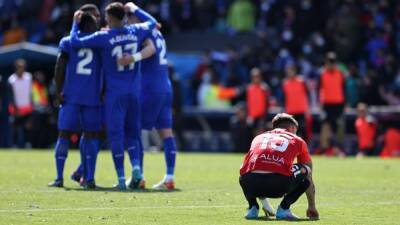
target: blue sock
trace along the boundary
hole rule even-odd
[[[87,139],[85,147],[86,148],[85,153],[86,151],[86,161],[87,175],[86,180],[90,181],[94,180],[95,171],[97,158],[97,155],[99,151],[100,141],[97,139]]]
[[[86,155],[86,151],[87,139],[82,135],[80,139],[79,146],[81,161],[81,163],[79,167],[80,169],[81,167],[80,172],[81,172],[80,174],[83,179],[86,180],[87,174],[87,170]]]
[[[163,140],[164,148],[164,152],[166,164],[166,174],[169,175],[173,175],[174,173],[175,164],[176,156],[176,146],[174,137],[169,137]]]
[[[140,150],[139,141],[136,139],[126,139],[126,145],[127,149],[130,159],[132,167],[132,168],[136,167],[134,168],[140,167],[141,160],[140,159]]]
[[[83,166],[84,165],[80,164],[75,171],[75,173],[77,173],[81,175],[82,177],[84,172]]]
[[[140,168],[142,175],[143,178],[144,171],[143,167],[144,157],[144,148],[140,137],[139,140],[139,154],[140,164]]]
[[[125,180],[124,165],[124,153],[123,142],[121,141],[112,141],[110,142],[112,154],[115,168],[117,173],[118,179],[120,182],[122,179]]]
[[[57,178],[55,179],[63,179],[63,174],[65,162],[68,155],[69,144],[69,140],[65,138],[61,137],[60,136],[57,140],[57,142],[55,148],[55,157],[57,173]]]

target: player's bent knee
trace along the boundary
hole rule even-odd
[[[68,131],[63,130],[59,131],[59,137],[65,138],[68,139],[71,137],[73,132],[69,131]]]
[[[85,131],[84,134],[85,138],[92,139],[97,139],[99,136],[99,132],[93,131]]]
[[[161,129],[160,128],[159,133],[162,139],[169,138],[169,137],[173,137],[173,132],[171,128],[166,128],[168,129]]]
[[[311,171],[306,165],[302,164],[293,164],[292,169],[292,173],[294,178],[297,179],[301,180],[309,176],[309,171]]]

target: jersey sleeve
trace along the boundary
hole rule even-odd
[[[297,156],[297,163],[306,164],[304,163],[309,163],[311,160],[310,153],[309,155],[307,144],[303,141],[301,141],[301,148],[300,152]]]
[[[157,23],[156,19],[149,14],[139,8],[133,13],[142,21],[144,21],[142,23],[130,25],[128,27],[129,30],[137,31],[143,39],[147,37],[151,34],[153,29],[156,28]]]
[[[107,33],[102,31],[93,33],[93,34],[79,38],[78,35],[78,25],[74,22],[72,27],[71,34],[71,47],[76,48],[97,48],[99,49],[104,47]]]
[[[62,38],[59,44],[59,51],[62,52],[66,53],[68,54],[70,50],[69,40],[66,38]]]

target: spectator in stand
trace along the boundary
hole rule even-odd
[[[173,128],[177,143],[177,149],[184,149],[183,126],[182,105],[182,101],[181,94],[182,96],[181,87],[179,81],[177,77],[178,75],[175,71],[173,65],[169,64],[168,66],[168,70],[169,78],[171,82],[173,93],[172,113],[173,117]]]
[[[45,81],[45,74],[40,71],[36,71],[33,76],[32,91],[33,103],[32,126],[32,130],[31,139],[33,148],[44,148],[48,147],[48,142],[47,131],[49,128],[49,117],[51,110],[49,103],[48,93]]]
[[[253,4],[252,1],[248,0],[235,0],[230,7],[228,12],[228,16],[227,20],[228,26],[234,30],[234,32],[246,32],[254,30],[256,14],[256,9]]]
[[[199,106],[210,109],[225,109],[230,107],[230,100],[235,97],[239,94],[239,90],[236,88],[228,88],[221,85],[219,81],[218,76],[214,68],[210,67],[205,73],[202,78],[202,82],[200,85],[198,93],[198,98]]]
[[[323,118],[322,119],[320,146],[321,150],[325,152],[328,150],[332,150],[334,154],[340,154],[343,142],[344,126],[343,116],[345,100],[345,78],[343,74],[336,64],[336,54],[333,52],[328,52],[326,56],[326,62],[320,76],[319,87],[320,101],[322,105]]]
[[[360,157],[367,155],[369,156],[375,154],[374,149],[375,151],[375,143],[377,131],[377,125],[376,121],[374,117],[368,113],[368,106],[364,103],[359,103],[357,106],[358,116],[355,122],[355,128],[357,133],[358,145],[358,151],[357,156]]]
[[[284,95],[285,109],[286,113],[290,114],[297,120],[299,124],[299,128],[297,134],[305,140],[307,140],[306,135],[306,115],[309,111],[308,89],[304,80],[297,75],[295,65],[290,65],[286,67],[286,78],[283,83],[282,87]]]
[[[390,127],[386,132],[384,136],[384,146],[380,154],[380,156],[384,158],[395,157],[400,157],[400,129],[394,127]]]
[[[15,135],[17,137],[16,141],[18,148],[24,148],[26,143],[25,143],[29,128],[30,118],[33,110],[32,97],[32,77],[31,73],[25,71],[26,66],[26,62],[22,59],[15,60],[15,72],[9,77],[8,82],[10,86],[10,94],[9,92],[10,99],[9,112],[12,117],[14,137]]]
[[[266,121],[266,117],[268,112],[270,91],[268,85],[263,81],[262,74],[260,69],[255,67],[250,71],[251,77],[251,83],[247,87],[246,93],[247,105],[247,117],[250,124],[252,124],[254,134],[260,134],[264,129]]]
[[[357,106],[357,104],[359,101],[359,82],[358,78],[357,69],[356,65],[352,64],[349,68],[349,74],[347,78],[346,79],[345,86],[346,84],[346,89],[345,91],[346,95],[345,100],[346,98],[346,106],[349,107],[353,108]]]
[[[19,26],[18,22],[16,18],[14,18],[11,22],[11,24],[10,29],[6,30],[4,33],[3,41],[3,45],[9,45],[21,42],[27,39],[27,34],[24,28],[20,26]]]
[[[249,124],[247,119],[246,106],[244,103],[238,103],[235,107],[235,114],[231,117],[230,122],[230,129],[231,137],[233,141],[234,145],[234,152],[246,152],[250,145],[253,137],[252,130],[251,126]]]

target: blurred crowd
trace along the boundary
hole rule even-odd
[[[306,0],[139,0],[134,2],[153,14],[163,25],[163,32],[168,35],[195,30],[199,31],[224,33],[230,35],[234,38],[237,33],[250,33],[256,35],[259,41],[242,46],[226,46],[224,51],[205,49],[190,82],[193,102],[197,106],[210,109],[221,109],[235,107],[236,113],[232,121],[232,127],[241,126],[240,121],[245,121],[245,128],[251,130],[250,137],[261,130],[265,129],[265,116],[273,106],[280,106],[293,113],[304,124],[312,123],[308,113],[313,109],[322,109],[321,139],[319,148],[321,152],[331,151],[335,154],[341,154],[344,131],[341,120],[346,109],[360,107],[360,103],[367,105],[400,105],[400,68],[397,64],[400,56],[400,2],[393,0],[338,0],[328,1]],[[85,3],[95,3],[101,8],[112,0],[18,0],[14,1],[0,0],[0,44],[7,45],[26,40],[32,42],[49,45],[57,45],[60,39],[69,32],[74,10]],[[334,89],[341,92],[328,101],[326,96],[331,82],[338,82]],[[310,128],[304,127],[302,136],[310,140],[311,133]],[[290,101],[292,95],[303,96],[301,103]],[[336,77],[334,81],[323,78],[326,73]],[[35,81],[40,81],[40,75],[33,75]],[[241,133],[237,133],[238,137],[246,137]],[[36,111],[32,101],[32,112]],[[20,124],[15,120],[14,125]]]

